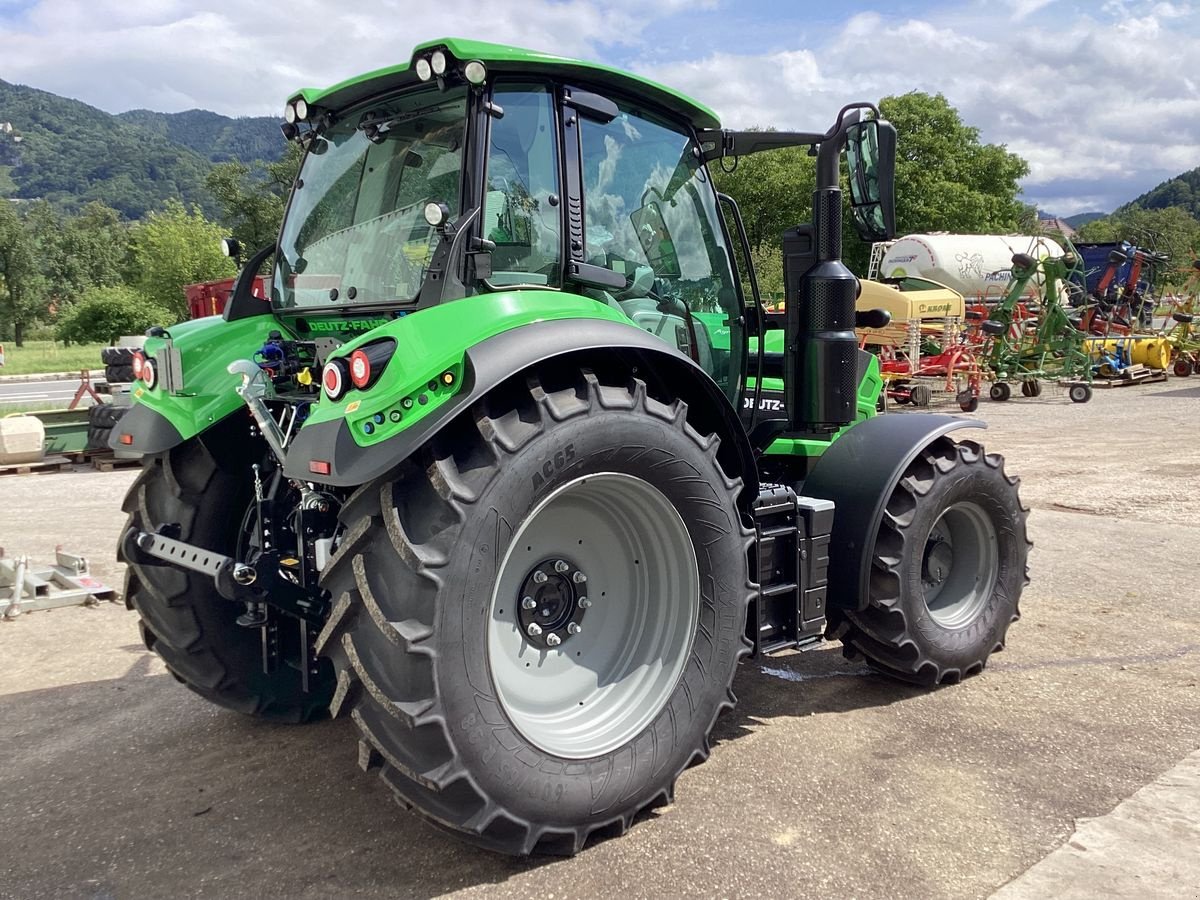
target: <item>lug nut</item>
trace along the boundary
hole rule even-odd
[[[554,567],[555,571],[560,574],[567,572],[570,567],[566,561],[560,559],[555,562]]]
[[[579,598],[578,602],[578,606],[582,609],[586,609],[592,606],[592,603],[588,597],[584,596]]]
[[[542,634],[542,628],[536,623],[531,623],[527,628],[527,633],[531,636],[538,636]]]
[[[521,601],[522,608],[526,610],[530,610],[536,607],[536,601],[532,597],[526,596]]]
[[[533,579],[535,583],[542,584],[547,582],[548,578],[545,572],[539,570],[534,573]]]
[[[568,632],[573,635],[579,634],[582,630],[581,626],[578,623],[572,622],[568,624]]]
[[[546,642],[548,646],[553,647],[557,646],[561,643],[561,639],[557,633],[550,633],[546,638]]]
[[[585,583],[587,581],[587,577],[585,573],[581,571],[576,571],[573,576],[573,581],[577,584]]]

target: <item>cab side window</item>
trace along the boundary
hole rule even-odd
[[[618,101],[619,115],[606,125],[585,119],[581,127],[584,198],[585,250],[589,264],[605,267],[625,276],[625,288],[609,293],[633,323],[659,337],[699,363],[732,398],[736,393],[740,371],[740,303],[712,185],[689,130],[634,106]]]
[[[546,87],[538,85],[498,84],[493,98],[505,114],[491,123],[481,235],[497,245],[492,252],[492,274],[487,283],[496,288],[515,285],[560,287],[561,207],[559,200],[559,172],[553,99]]]

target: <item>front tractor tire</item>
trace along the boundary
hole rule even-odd
[[[687,422],[687,404],[672,398],[653,399],[640,380],[616,387],[575,369],[503,386],[390,477],[363,488],[342,510],[346,530],[323,580],[335,600],[317,650],[334,660],[339,679],[331,711],[352,717],[361,732],[359,765],[378,772],[401,803],[441,828],[489,849],[511,854],[574,853],[592,836],[624,833],[641,810],[671,802],[676,777],[709,754],[708,734],[718,714],[735,703],[731,684],[737,660],[750,649],[743,632],[751,590],[747,552],[752,536],[737,512],[741,481],[728,477],[717,460],[718,438],[699,434]]]
[[[969,441],[955,442],[943,436],[924,449],[908,467],[887,502],[871,562],[868,606],[860,611],[848,611],[830,634],[841,639],[848,658],[863,657],[871,667],[898,679],[924,685],[954,683],[983,669],[991,653],[1002,648],[1009,625],[1019,618],[1018,599],[1027,579],[1026,509],[1020,504],[1017,479],[1005,475],[1002,458]]]
[[[299,641],[296,621],[283,618],[277,625],[282,658],[272,673],[264,673],[261,629],[235,623],[245,606],[226,600],[216,590],[211,578],[173,566],[141,565],[119,555],[128,565],[125,586],[126,604],[139,613],[141,633],[147,648],[157,653],[177,680],[212,703],[249,715],[280,722],[306,722],[326,712],[333,689],[333,673],[328,661],[321,661],[305,693],[299,669],[288,663],[290,645]],[[250,460],[235,468],[223,468],[202,441],[194,438],[171,450],[145,459],[142,472],[128,491],[122,508],[130,515],[126,527],[153,532],[166,523],[180,525],[179,539],[227,555],[234,555],[250,496]]]

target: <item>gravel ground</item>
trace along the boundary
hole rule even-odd
[[[642,819],[627,836],[593,845],[571,860],[510,860],[472,849],[430,829],[391,803],[381,785],[357,771],[353,728],[343,720],[296,728],[265,725],[209,706],[174,682],[141,644],[133,614],[113,604],[26,615],[0,627],[0,820],[0,897],[355,896],[650,896],[854,895],[925,898],[986,896],[1065,841],[1080,818],[1102,815],[1200,746],[1200,591],[1196,591],[1200,525],[1200,383],[1192,379],[1095,393],[1092,403],[1076,406],[1059,394],[981,405],[987,447],[1004,452],[1031,508],[1032,578],[1008,647],[980,676],[954,688],[920,691],[870,674],[832,647],[743,665],[736,681],[739,708],[718,722],[713,757],[681,778],[674,805]],[[133,471],[0,478],[0,545],[47,559],[57,542],[91,557],[94,573],[119,585],[120,573],[111,553],[124,517],[116,511]]]

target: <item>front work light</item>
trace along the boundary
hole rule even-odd
[[[294,102],[294,106],[297,120],[304,120],[308,118],[308,112],[309,112],[306,101],[303,97],[299,97]]]
[[[441,76],[445,74],[447,66],[447,58],[445,53],[441,50],[437,50],[430,56],[430,62],[432,70],[435,75]]]
[[[431,227],[438,228],[445,224],[449,216],[449,208],[445,203],[438,201],[434,201],[426,204],[424,208],[424,218]]]
[[[429,81],[433,74],[430,62],[427,58],[421,57],[416,60],[415,67],[416,74],[421,81]]]
[[[285,107],[284,118],[286,123],[290,125],[294,125],[297,119],[297,111],[294,104],[289,102]]]
[[[463,76],[469,83],[475,86],[482,85],[485,81],[487,76],[487,72],[485,64],[478,60],[473,60],[466,63],[463,69]]]

